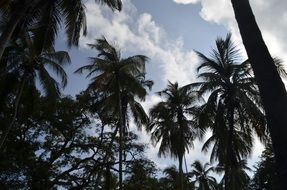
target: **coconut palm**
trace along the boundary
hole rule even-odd
[[[175,166],[170,166],[172,167],[168,167],[163,170],[163,174],[166,175],[160,179],[161,183],[164,184],[165,189],[172,190],[180,189],[179,188],[179,172],[176,168]]]
[[[194,93],[190,90],[189,86],[179,87],[178,83],[173,83],[169,82],[167,88],[157,94],[164,98],[164,100],[160,102],[152,108],[151,107],[150,113],[151,123],[148,129],[151,133],[152,141],[156,144],[160,143],[159,156],[164,156],[168,153],[173,157],[177,158],[179,162],[180,185],[180,189],[183,190],[183,170],[182,168],[183,158],[185,154],[193,143],[193,141],[197,134],[196,126],[191,118],[193,111],[195,107],[195,103],[197,99]]]
[[[215,190],[217,187],[217,182],[215,178],[209,173],[214,172],[215,168],[209,165],[211,164],[207,163],[206,162],[203,166],[202,163],[200,161],[196,160],[191,166],[192,168],[190,174],[189,172],[189,176],[192,178],[196,178],[194,180],[194,182],[197,186],[197,190]]]
[[[274,62],[266,45],[256,21],[249,2],[248,0],[231,0],[236,18],[244,45],[255,75],[262,98],[267,120],[268,126],[274,147],[274,151],[275,153],[277,170],[280,182],[280,189],[287,189],[287,184],[285,180],[287,179],[287,147],[286,149],[287,139],[286,137],[287,131],[286,125],[287,121],[287,95],[285,87],[275,67]]]
[[[44,51],[40,52],[35,47],[35,41],[31,39],[29,35],[25,35],[25,36],[14,41],[6,49],[5,53],[1,62],[2,65],[5,65],[6,69],[0,74],[1,78],[4,77],[10,73],[14,73],[14,75],[18,77],[19,83],[17,87],[17,91],[15,99],[14,108],[14,112],[11,123],[7,128],[5,132],[2,136],[0,144],[0,148],[2,147],[9,132],[15,123],[17,119],[18,111],[22,94],[25,88],[29,86],[34,86],[36,89],[36,81],[39,81],[43,91],[49,99],[54,99],[58,97],[60,93],[60,87],[65,87],[67,83],[67,76],[62,66],[68,63],[70,63],[70,59],[68,53],[63,51],[56,51],[55,49],[51,48]],[[61,78],[61,85],[52,77],[50,72],[54,70],[54,74]]]
[[[250,179],[249,174],[248,176],[247,171],[251,172],[251,170],[247,165],[247,161],[245,160],[240,160],[238,163],[238,165],[232,169],[230,173],[228,174],[225,172],[223,171],[225,170],[224,167],[217,167],[216,169],[218,173],[221,173],[224,172],[224,176],[223,177],[221,181],[220,186],[225,188],[226,189],[226,179],[227,177],[230,179],[229,182],[228,189],[231,190],[247,190]],[[230,176],[226,176],[229,175],[231,175]]]
[[[97,40],[95,44],[89,44],[90,48],[95,48],[99,53],[98,57],[94,57],[90,58],[90,64],[82,67],[77,70],[76,73],[81,73],[86,70],[90,72],[87,77],[97,74],[92,78],[87,90],[93,90],[97,92],[100,97],[100,99],[97,104],[97,108],[100,115],[111,116],[116,117],[119,131],[119,184],[121,190],[122,188],[122,161],[123,139],[123,135],[126,130],[126,124],[129,117],[128,113],[131,113],[134,117],[134,119],[139,126],[148,122],[148,118],[138,100],[144,100],[147,93],[147,87],[151,88],[153,82],[145,79],[145,65],[148,57],[141,55],[137,55],[122,59],[120,53],[116,48],[109,44],[105,38]]]
[[[87,30],[84,1],[80,0],[55,0],[51,1],[41,0],[7,0],[0,4],[0,16],[1,14],[0,23],[4,18],[6,25],[2,29],[0,39],[0,60],[3,53],[13,34],[17,36],[16,32],[21,31],[30,30],[30,32],[34,33],[35,43],[42,47],[48,47],[54,44],[59,28],[63,26],[65,30],[67,38],[67,43],[69,47],[73,45],[78,45],[79,39],[81,32],[86,36]],[[108,6],[113,10],[121,10],[121,0],[99,0],[97,1]]]
[[[204,143],[203,150],[207,150],[211,146],[213,146],[211,154],[211,161],[219,160],[219,165],[224,165],[226,174],[225,183],[226,189],[230,189],[229,185],[232,180],[228,178],[233,176],[228,174],[234,168],[238,165],[240,160],[247,157],[250,153],[253,145],[253,138],[252,134],[255,133],[262,141],[266,140],[267,134],[265,119],[265,115],[262,106],[257,86],[248,62],[240,63],[240,56],[239,52],[232,42],[230,33],[225,39],[217,38],[216,45],[216,49],[213,49],[211,57],[208,57],[201,53],[197,52],[201,62],[198,68],[199,74],[198,76],[202,81],[190,85],[198,90],[198,94],[204,96],[208,96],[206,103],[201,107],[199,117],[199,125],[204,128],[211,128],[212,132],[212,136]]]

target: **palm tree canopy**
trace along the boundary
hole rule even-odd
[[[11,36],[15,35],[18,36],[19,31],[30,31],[33,35],[35,39],[35,44],[40,51],[45,48],[49,48],[54,45],[58,32],[61,27],[65,30],[67,40],[67,44],[69,47],[79,45],[79,39],[81,35],[86,35],[87,33],[86,10],[84,1],[80,0],[55,0],[51,1],[41,0],[6,0],[0,3],[0,16],[1,14],[0,22],[1,40],[5,39],[5,43],[9,43]],[[122,10],[122,4],[121,0],[95,0],[95,1],[108,6],[113,10]],[[5,31],[7,28],[7,34]]]
[[[240,62],[240,54],[237,48],[232,42],[230,33],[225,39],[217,39],[216,44],[216,48],[212,50],[211,56],[208,57],[198,51],[197,53],[200,58],[201,62],[198,68],[198,77],[201,81],[190,85],[198,90],[199,95],[208,96],[206,103],[200,108],[199,121],[199,125],[204,128],[211,128],[213,134],[207,141],[203,147],[204,151],[213,143],[213,148],[211,156],[211,160],[218,159],[225,163],[226,154],[225,149],[230,142],[228,135],[228,126],[230,122],[228,119],[231,110],[233,112],[232,117],[234,121],[233,132],[232,146],[236,154],[237,160],[241,160],[241,157],[245,157],[250,154],[253,141],[252,133],[255,132],[262,141],[266,140],[267,134],[265,115],[263,110],[258,88],[249,63],[247,62]]]
[[[66,64],[70,63],[70,58],[68,53],[64,51],[57,51],[52,48],[50,48],[44,51],[40,52],[35,48],[35,41],[27,35],[25,37],[19,38],[11,43],[6,49],[2,59],[1,60],[2,64],[5,65],[5,69],[3,70],[1,75],[4,76],[10,73],[16,74],[20,80],[24,80],[30,85],[36,86],[35,80],[38,79],[41,86],[45,94],[50,97],[55,97],[59,96],[60,92],[60,87],[64,88],[67,83],[67,74],[63,68]],[[61,82],[59,84],[57,81],[50,73],[52,70],[56,76],[60,78]]]
[[[244,189],[249,186],[248,185],[250,178],[248,174],[247,175],[247,171],[251,172],[251,170],[247,165],[247,161],[245,160],[240,160],[238,165],[234,168],[233,168],[229,174],[228,178],[230,179],[230,183],[229,185],[230,189],[235,190],[240,190]],[[224,171],[224,168],[220,166],[215,169],[220,173]],[[226,174],[224,174],[223,179],[222,177],[221,184],[227,185],[225,183]]]
[[[122,114],[126,115],[128,110],[130,111],[139,127],[140,125],[148,123],[148,117],[138,100],[143,101],[147,94],[147,89],[151,89],[153,82],[145,79],[145,65],[148,59],[145,55],[137,55],[126,58],[121,58],[120,51],[113,46],[103,37],[103,38],[96,40],[96,44],[89,44],[90,47],[98,51],[98,57],[89,57],[90,64],[84,66],[75,71],[77,73],[81,73],[85,71],[89,71],[87,77],[91,77],[91,81],[88,87],[88,90],[96,91],[100,96],[96,105],[100,113],[113,116],[118,115],[117,101],[118,89],[121,95],[121,100],[123,108],[127,107],[129,108],[124,109]]]
[[[205,163],[203,166],[202,163],[200,161],[196,160],[191,166],[192,167],[192,171],[188,174],[192,179],[194,176],[194,183],[197,184],[197,189],[200,190],[215,190],[217,185],[217,183],[216,179],[212,176],[209,174],[212,172],[214,172],[214,167],[210,166],[210,164],[209,163]]]
[[[150,110],[151,123],[148,128],[148,131],[150,131],[152,136],[152,141],[156,144],[160,142],[159,156],[163,155],[165,156],[168,152],[173,157],[183,156],[186,151],[188,151],[190,146],[192,146],[192,143],[195,138],[197,133],[196,129],[196,125],[193,121],[191,115],[194,109],[194,104],[197,99],[194,93],[190,90],[189,86],[179,87],[178,83],[173,83],[169,82],[166,89],[157,93],[165,99],[156,105]]]

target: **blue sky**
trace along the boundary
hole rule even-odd
[[[197,58],[193,50],[196,50],[208,54],[215,41],[218,36],[224,37],[230,30],[234,35],[234,41],[242,48],[240,37],[231,7],[229,1],[225,0],[123,0],[123,11],[114,13],[104,6],[100,6],[92,0],[87,0],[86,6],[87,10],[88,30],[88,36],[81,38],[80,48],[72,48],[69,52],[72,59],[72,64],[66,68],[69,77],[69,81],[68,85],[64,91],[65,94],[74,95],[85,89],[89,81],[82,75],[72,74],[76,69],[86,64],[88,56],[97,56],[96,52],[87,48],[86,44],[92,42],[103,35],[112,43],[121,50],[123,57],[138,54],[142,54],[147,55],[150,59],[147,69],[147,77],[155,82],[154,88],[143,105],[147,110],[160,99],[153,93],[164,88],[168,80],[173,82],[177,81],[182,85],[189,83],[195,80],[196,74],[194,70],[198,62]],[[263,0],[251,0],[257,19],[262,31],[267,44],[272,54],[286,60],[287,41],[285,38],[285,33],[287,29],[287,3],[283,0],[273,0],[267,2]],[[195,149],[191,150],[187,158],[189,164],[195,159],[208,160],[208,156],[200,153],[201,143],[195,141]],[[157,148],[150,147],[147,151],[148,157],[155,161],[161,167],[165,167],[173,162],[169,159],[156,158]],[[263,147],[257,142],[250,164],[254,164]],[[60,34],[56,45],[57,49],[66,49],[64,37]],[[149,139],[148,135],[144,134],[140,136],[143,142],[149,143]]]

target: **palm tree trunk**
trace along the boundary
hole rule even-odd
[[[122,110],[121,95],[121,91],[119,81],[119,79],[117,79],[118,83],[118,103],[119,125],[119,190],[122,190],[123,188],[122,184],[123,180],[122,165],[123,142],[123,131],[124,127],[123,125]]]
[[[226,161],[227,161],[225,168],[225,188],[226,190],[230,190],[231,188],[231,181],[234,179],[231,179],[232,174],[231,176],[230,174],[233,167],[234,168],[237,162],[236,156],[235,156],[233,140],[234,130],[234,107],[231,102],[231,105],[228,106],[228,114],[227,112],[228,120],[228,137]]]
[[[29,3],[19,1],[16,6],[14,11],[12,11],[12,14],[7,24],[0,37],[0,59],[2,58],[4,51],[10,40],[15,30],[21,19],[25,14],[28,8]]]
[[[185,169],[185,173],[188,174],[188,171],[186,157],[184,153],[184,157]],[[185,188],[186,190],[190,190],[190,186],[185,182],[184,185],[185,183]]]
[[[27,80],[23,79],[20,87],[18,90],[16,97],[16,101],[15,101],[13,117],[10,124],[2,136],[1,140],[0,141],[0,150],[1,150],[8,135],[15,123],[18,115],[18,111],[20,103],[20,101],[23,91],[25,85],[25,81]]]
[[[272,58],[265,43],[252,11],[249,0],[231,0],[235,14],[236,19],[239,27],[242,39],[254,72],[258,84],[266,114],[267,122],[273,144],[276,160],[276,164],[279,180],[279,187],[283,190],[287,189],[287,185],[286,181],[287,177],[287,119],[287,95],[284,84],[281,79],[277,71]]]
[[[183,190],[183,171],[182,167],[183,159],[183,155],[181,155],[178,157],[179,163],[179,186],[180,190]]]

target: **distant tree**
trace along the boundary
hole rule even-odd
[[[163,175],[164,173],[165,177],[162,177],[160,180],[163,185],[164,183],[164,187],[168,190],[175,190],[180,189],[180,188],[179,171],[177,170],[175,166],[170,166],[172,167],[165,168],[163,171]]]
[[[164,177],[161,177],[159,180],[159,188],[157,189],[164,190],[179,190],[181,187],[180,181],[179,176],[180,178],[179,172],[176,168],[175,166],[171,166],[166,168],[163,170]],[[183,185],[185,189],[194,189],[193,183],[190,182],[187,175],[184,175],[183,178]]]
[[[215,178],[209,173],[214,172],[215,168],[211,166],[210,165],[209,163],[205,163],[203,166],[200,161],[196,160],[191,166],[192,166],[191,172],[189,173],[188,174],[189,177],[194,178],[196,178],[192,181],[196,184],[196,189],[199,190],[216,190],[217,186],[217,182]]]
[[[158,182],[156,178],[156,174],[157,170],[155,165],[152,161],[144,159],[138,159],[140,160],[135,160],[128,169],[129,171],[127,176],[125,182],[124,186],[126,190],[135,190],[133,189],[142,190],[157,190],[159,187]]]
[[[183,190],[183,171],[182,167],[184,154],[186,153],[193,144],[193,141],[197,135],[197,131],[195,123],[191,118],[195,104],[197,99],[194,93],[190,90],[189,86],[179,87],[178,83],[173,83],[169,82],[167,88],[160,92],[157,93],[164,98],[164,100],[155,105],[150,111],[151,124],[148,129],[151,133],[152,140],[155,144],[160,143],[159,154],[165,156],[168,152],[173,157],[177,158],[179,162],[179,171],[180,189]]]
[[[228,188],[232,190],[248,190],[248,186],[250,181],[250,178],[248,174],[247,175],[247,171],[251,171],[251,170],[247,165],[247,161],[245,160],[240,160],[237,166],[233,166],[228,174],[224,171],[226,169],[223,167],[217,167],[217,172],[222,173],[220,172],[224,172],[224,175],[220,183],[221,187],[224,187],[221,189],[226,189],[227,184],[226,183],[228,182]],[[230,179],[227,181],[226,178]],[[229,175],[231,176],[226,176]]]

